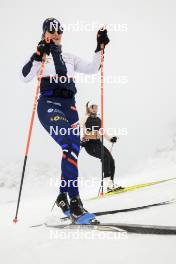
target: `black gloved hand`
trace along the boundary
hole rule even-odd
[[[54,41],[50,41],[50,43],[48,43],[44,40],[41,40],[38,44],[37,48],[37,52],[36,52],[32,55],[31,59],[32,63],[34,60],[38,61],[42,61],[42,59],[45,52],[48,56],[50,53],[50,46],[51,42],[54,43],[52,42]]]
[[[115,143],[117,142],[117,137],[115,136],[111,138],[110,141],[110,142]]]
[[[101,44],[105,45],[104,46],[105,49],[105,47],[110,41],[107,34],[107,30],[103,28],[102,28],[98,31],[97,36],[97,47],[95,51],[96,52],[100,51],[101,49]]]

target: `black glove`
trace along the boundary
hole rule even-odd
[[[50,43],[48,43],[44,40],[41,40],[38,44],[37,48],[37,52],[36,52],[32,55],[31,59],[32,63],[34,60],[38,61],[42,61],[42,59],[45,52],[48,56],[50,53],[50,48],[51,40]],[[53,41],[52,42],[53,44]]]
[[[110,142],[115,143],[117,142],[117,137],[115,136],[111,138],[110,141]]]
[[[102,28],[98,31],[97,36],[97,47],[95,51],[96,52],[100,51],[101,49],[101,44],[105,45],[103,46],[105,47],[110,41],[107,34],[107,30]]]

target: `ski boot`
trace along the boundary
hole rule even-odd
[[[70,217],[71,213],[70,215],[70,208],[69,203],[67,198],[67,194],[65,193],[60,193],[57,198],[56,201],[56,205],[61,208],[61,209],[65,216]]]
[[[113,187],[107,187],[107,193],[120,191],[124,189],[125,189],[125,187],[119,186],[118,187],[115,183]]]
[[[76,224],[96,224],[100,223],[96,219],[94,214],[90,213],[86,210],[83,207],[82,201],[81,200],[79,196],[78,197],[72,198],[70,202],[70,211],[73,223]]]
[[[106,193],[114,192],[119,191],[124,189],[124,187],[116,185],[117,184],[114,184],[113,180],[109,177],[105,177],[107,178],[103,178],[105,179],[103,180],[106,191]]]
[[[109,187],[107,187],[107,193],[119,191],[123,190],[125,187],[119,186],[115,184],[113,186]]]

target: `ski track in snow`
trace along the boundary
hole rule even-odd
[[[12,223],[16,207],[17,194],[19,185],[19,172],[17,163],[7,166],[1,162],[0,164],[3,169],[0,174],[1,186],[1,210],[0,225],[1,263],[6,264],[16,263],[21,264],[42,264],[59,262],[64,264],[71,263],[105,263],[110,262],[130,264],[143,263],[156,263],[165,264],[166,261],[172,264],[175,258],[175,250],[176,236],[170,236],[144,235],[129,234],[125,237],[112,237],[112,233],[98,233],[98,231],[58,231],[43,227],[30,228],[31,225],[43,223],[48,218],[55,219],[62,216],[61,212],[55,207],[51,214],[50,210],[53,202],[57,194],[57,186],[52,186],[47,177],[56,173],[48,165],[35,165],[25,180],[19,214],[19,221],[16,225]],[[176,198],[176,180],[165,183],[99,200],[89,201],[84,202],[84,207],[91,211],[98,211],[120,209],[138,206]],[[117,222],[141,224],[176,225],[176,203],[139,211],[103,216],[99,218],[102,222]],[[120,178],[120,183],[127,186],[139,183],[175,177],[176,173],[175,159],[171,159],[172,162],[164,163],[163,167],[159,167],[162,161],[161,153],[154,159],[149,161],[147,170],[139,169],[131,175]],[[98,186],[95,187],[81,188],[81,193],[85,200],[97,194]],[[170,153],[167,160],[176,155]],[[5,176],[2,171],[7,174]]]

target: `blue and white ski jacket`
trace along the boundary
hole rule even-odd
[[[41,91],[46,91],[56,89],[67,89],[72,91],[76,94],[76,89],[75,84],[71,82],[64,84],[59,82],[58,84],[52,83],[50,81],[50,76],[65,76],[71,79],[74,79],[75,72],[87,74],[94,74],[98,73],[99,67],[100,69],[101,56],[100,52],[96,52],[91,62],[87,62],[76,56],[69,53],[62,53],[61,50],[57,46],[53,45],[51,52],[49,56],[47,56],[44,68],[42,81],[41,82]],[[24,82],[28,82],[32,80],[35,76],[39,77],[39,74],[41,65],[41,61],[33,61],[29,60],[24,66],[22,70],[22,78]]]

